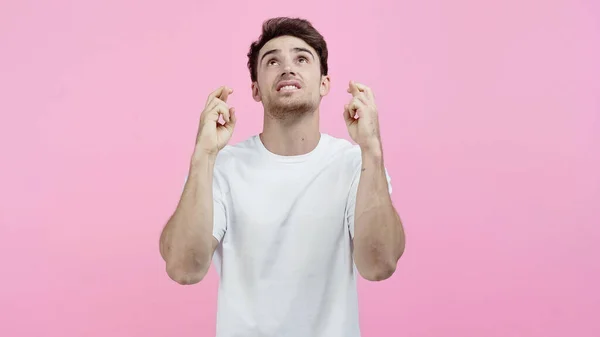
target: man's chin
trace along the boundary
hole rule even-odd
[[[269,105],[269,109],[270,113],[275,117],[283,117],[295,115],[303,115],[315,111],[314,103],[308,101],[292,100],[287,100],[278,100]]]
[[[310,103],[298,97],[294,97],[291,95],[284,95],[286,96],[281,96],[276,99],[273,103],[278,106],[284,107],[288,107],[292,109],[298,106],[306,105]]]

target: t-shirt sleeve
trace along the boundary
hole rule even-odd
[[[223,238],[226,232],[227,224],[226,209],[222,191],[218,183],[216,177],[213,180],[213,229],[212,234],[220,243]],[[186,175],[184,183],[184,187],[187,182],[188,176]]]
[[[346,212],[345,216],[346,220],[346,224],[350,233],[352,239],[354,238],[355,216],[355,210],[358,187],[360,180],[361,170],[362,166],[359,166],[357,172],[355,172],[350,189],[346,208]],[[392,192],[391,178],[388,173],[387,169],[386,167],[385,172],[387,180],[389,193],[391,194]]]
[[[227,221],[225,204],[221,193],[214,190],[213,195],[213,204],[214,208],[213,213],[213,235],[217,241],[221,242],[226,232],[227,226]]]

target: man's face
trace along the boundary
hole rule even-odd
[[[289,36],[283,36],[271,40],[265,44],[259,53],[257,63],[257,81],[252,86],[254,100],[262,102],[268,114],[276,118],[294,119],[313,112],[318,109],[321,98],[329,92],[329,76],[321,76],[320,61],[316,51],[301,39]]]

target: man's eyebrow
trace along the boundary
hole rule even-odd
[[[278,49],[272,49],[274,50],[270,50],[266,52],[265,53],[261,58],[261,63],[263,59],[270,54],[280,53],[281,51]]]
[[[313,59],[315,58],[312,52],[309,50],[305,48],[299,47],[298,47],[291,49],[295,52],[305,52],[311,55]],[[265,52],[261,58],[261,62],[267,55],[279,53],[282,51],[279,49],[275,49]]]
[[[309,50],[305,48],[299,47],[295,47],[297,48],[293,48],[293,51],[298,52],[305,52],[311,55],[313,58],[314,60],[314,56],[313,53]]]

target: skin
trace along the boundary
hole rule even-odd
[[[265,44],[258,55],[257,75],[257,81],[252,84],[252,94],[255,101],[262,102],[264,109],[264,118],[263,131],[260,135],[264,144],[271,152],[282,155],[297,155],[306,153],[315,148],[318,143],[320,135],[319,128],[319,106],[321,99],[330,92],[330,76],[320,76],[320,64],[317,52],[303,41],[297,38],[285,36],[273,39]],[[277,91],[277,84],[283,80],[294,80],[299,82],[302,88],[298,91],[283,93]]]
[[[352,96],[349,103],[345,105],[343,114],[351,138],[361,147],[362,159],[362,169],[357,194],[355,214],[354,259],[357,269],[363,278],[373,281],[384,280],[392,276],[396,269],[397,263],[405,250],[405,236],[401,219],[393,206],[386,179],[381,140],[379,129],[378,112],[372,90],[365,85],[351,81],[347,90]]]
[[[263,46],[258,55],[257,80],[252,83],[252,95],[255,101],[262,103],[264,110],[263,132],[259,135],[267,150],[280,155],[300,155],[312,151],[320,140],[319,117],[319,106],[322,98],[330,92],[330,77],[321,74],[319,57],[315,50],[302,40],[291,36],[283,36],[271,40]],[[227,98],[234,91],[224,85],[209,95],[200,119],[200,125],[196,143],[190,166],[190,174],[177,208],[162,232],[160,243],[161,253],[166,262],[167,272],[172,279],[181,284],[195,284],[205,276],[218,243],[212,235],[213,217],[212,174],[217,153],[228,143],[235,126],[235,109],[227,105]],[[350,136],[362,149],[362,169],[358,188],[355,213],[354,258],[359,273],[367,280],[378,281],[389,278],[394,272],[398,261],[404,251],[405,239],[403,227],[399,216],[392,204],[386,180],[378,118],[378,112],[372,90],[363,84],[351,81],[347,90],[351,97],[344,108],[343,116]],[[277,90],[282,81],[293,81],[301,87],[293,91]]]
[[[220,87],[209,95],[202,113],[195,146],[190,163],[188,178],[177,207],[165,226],[160,237],[160,253],[166,263],[166,271],[169,277],[176,282],[183,285],[188,285],[200,282],[206,274],[210,266],[212,256],[219,242],[212,236],[213,224],[213,174],[217,153],[227,144],[231,137],[236,123],[235,109],[227,106],[227,98],[234,91],[227,87]]]

